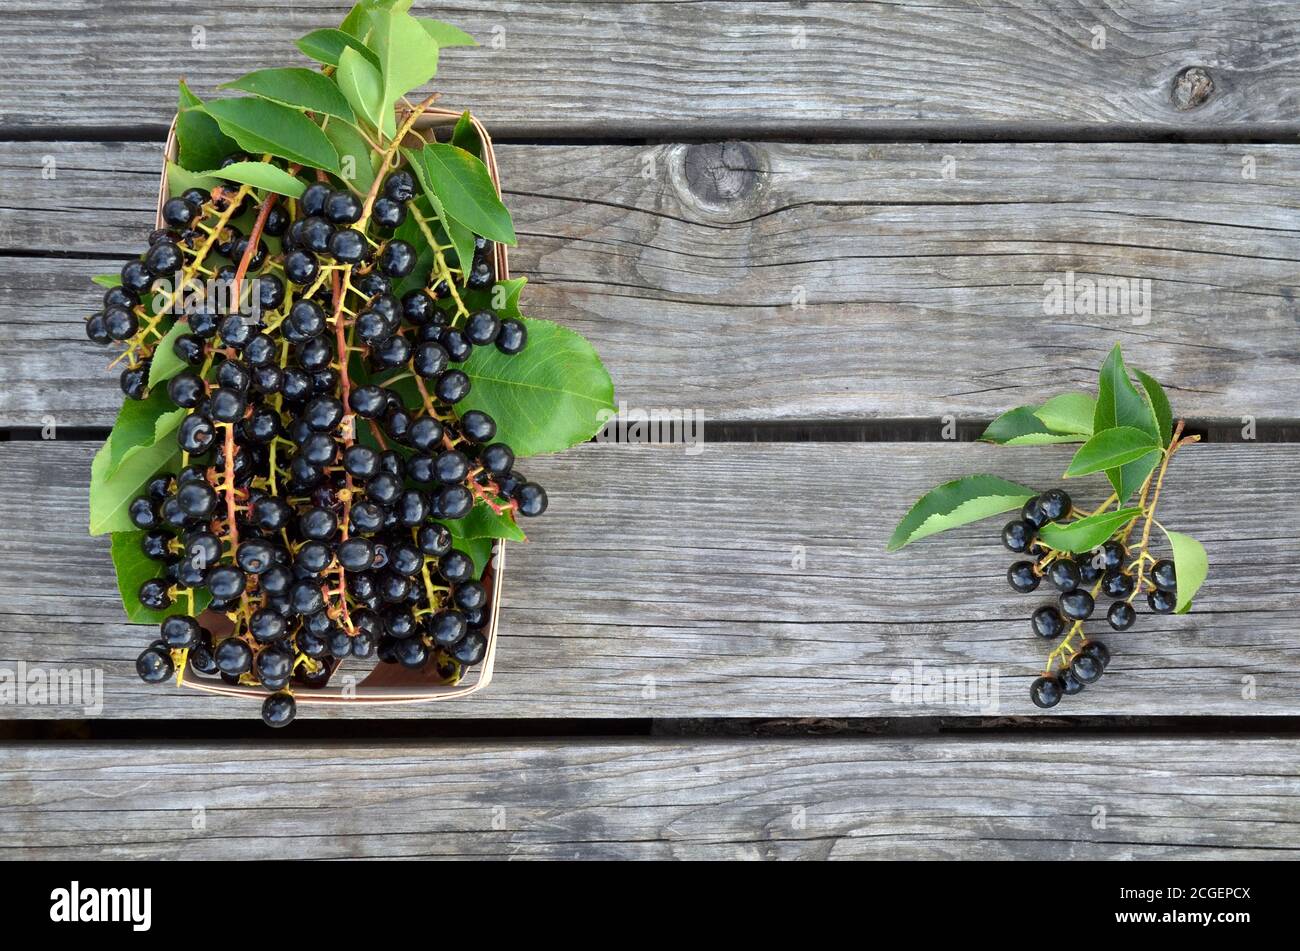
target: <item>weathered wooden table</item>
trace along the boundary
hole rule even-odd
[[[137,681],[131,668],[148,632],[123,623],[105,540],[86,536],[88,465],[121,399],[80,325],[96,294],[87,279],[135,252],[151,223],[162,141],[180,73],[201,93],[255,66],[297,62],[292,38],[343,17],[343,3],[8,1],[0,31],[0,451],[0,667],[105,671],[103,711],[37,704],[0,706],[0,842],[9,856],[206,856],[1277,857],[1300,852],[1300,609],[1295,435],[1300,424],[1300,8],[1285,2],[712,3],[452,2],[432,12],[473,32],[485,45],[444,54],[444,103],[473,108],[492,128],[521,240],[512,265],[531,279],[530,311],[575,326],[599,347],[629,408],[704,411],[705,447],[593,445],[527,465],[550,489],[552,508],[510,557],[496,681],[464,703],[385,709],[385,719],[359,720],[351,709],[309,707],[288,735],[263,733],[254,707]],[[984,468],[1045,486],[1056,484],[1069,449],[994,449],[968,441],[998,411],[1090,379],[1113,342],[1169,386],[1177,408],[1212,438],[1176,459],[1168,515],[1207,542],[1213,573],[1190,617],[1150,618],[1114,642],[1117,660],[1101,685],[1044,717],[1026,699],[1040,657],[988,524],[886,557],[887,534],[918,493],[941,479]],[[1044,282],[1069,273],[1151,280],[1150,316],[1044,316]],[[972,667],[1000,678],[996,704],[894,702],[898,678]]]

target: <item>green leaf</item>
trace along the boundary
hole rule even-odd
[[[232,98],[209,101],[203,108],[217,120],[223,132],[235,139],[244,150],[254,153],[269,153],[300,165],[334,172],[338,172],[338,154],[319,126],[295,109],[259,98]]]
[[[450,47],[477,46],[477,41],[469,34],[453,26],[434,19],[420,17],[418,21],[422,27],[436,43],[440,47],[446,48]]]
[[[217,167],[224,157],[238,150],[238,144],[223,132],[216,121],[203,110],[201,101],[188,88],[183,79],[178,86],[180,90],[176,126],[176,135],[179,163],[187,169],[203,169]]]
[[[1157,433],[1162,445],[1166,446],[1171,442],[1173,425],[1172,410],[1166,392],[1159,382],[1141,370],[1134,370],[1145,392],[1157,422]]]
[[[1021,508],[1026,501],[1037,494],[1036,490],[990,475],[978,473],[940,485],[923,495],[901,520],[887,546],[888,551],[895,551],[914,541],[991,516]]]
[[[1034,407],[1022,406],[1004,413],[993,421],[979,438],[983,441],[1005,445],[1041,445],[1083,441],[1083,437],[1079,434],[1052,432],[1035,414]]]
[[[378,57],[360,39],[341,30],[331,29],[319,29],[302,37],[295,42],[300,51],[312,59],[330,66],[338,66],[343,50],[352,48],[378,69],[379,63]]]
[[[177,319],[156,347],[150,366],[148,385],[150,391],[169,380],[188,365],[175,353],[174,344],[177,338],[189,332],[189,324],[183,319]]]
[[[1108,428],[1119,426],[1138,428],[1158,439],[1159,429],[1153,410],[1147,400],[1140,396],[1130,380],[1123,360],[1120,346],[1117,344],[1104,362],[1100,372],[1097,405],[1094,420],[1093,433],[1098,434]],[[1144,457],[1106,473],[1122,504],[1138,489],[1157,463],[1157,459]]]
[[[350,49],[342,54],[336,77],[340,90],[358,115],[364,118],[375,129],[382,129],[389,135],[395,134],[395,120],[391,110],[385,110],[382,101],[383,90],[380,72],[363,57]]]
[[[1034,415],[1049,429],[1058,432],[1075,433],[1092,436],[1096,404],[1095,398],[1086,393],[1076,392],[1062,394],[1050,399],[1035,411]]]
[[[354,118],[353,112],[334,81],[316,70],[299,67],[285,67],[256,70],[218,88],[239,90],[286,105],[349,120]]]
[[[168,160],[166,164],[167,185],[169,197],[177,196],[192,188],[197,188],[206,192],[219,184],[219,179],[189,170]]]
[[[1076,453],[1065,473],[1067,478],[1115,468],[1144,457],[1150,453],[1159,453],[1159,446],[1152,434],[1130,427],[1122,426],[1107,429],[1090,438]]]
[[[434,188],[431,175],[424,165],[420,153],[410,149],[401,149],[420,184],[422,192],[444,233],[453,245],[459,267],[464,270],[471,266],[474,246],[474,233],[450,216]]]
[[[340,25],[341,30],[360,39],[365,39],[372,27],[373,23],[372,15],[377,11],[389,9],[401,11],[407,11],[412,4],[412,0],[360,0],[353,7]]]
[[[364,193],[368,191],[375,178],[373,162],[375,157],[368,143],[354,127],[340,120],[329,120],[324,127],[324,132],[336,148],[340,158],[340,177],[351,181],[354,186]],[[353,173],[352,178],[348,176],[349,171]]]
[[[140,603],[138,595],[141,585],[148,580],[163,576],[164,566],[159,562],[150,559],[144,554],[141,542],[146,532],[134,530],[112,533],[111,554],[116,572],[117,582],[123,606],[130,622],[158,624],[167,616],[190,613],[189,601],[182,597],[165,610],[159,611],[146,608]],[[212,597],[205,587],[194,590],[194,611],[196,615],[205,609]]]
[[[128,515],[129,504],[136,497],[142,494],[145,484],[161,471],[174,471],[181,454],[180,448],[174,439],[165,439],[151,446],[143,448],[124,458],[119,467],[110,475],[108,471],[112,438],[99,450],[92,462],[89,530],[92,535],[136,530]]]
[[[469,111],[465,111],[456,122],[451,139],[451,144],[481,159],[481,143],[478,131],[475,127]]]
[[[125,462],[137,453],[163,440],[177,429],[188,411],[172,403],[165,389],[158,387],[143,400],[125,399],[106,443],[109,459],[102,473],[110,479]]]
[[[1208,557],[1204,546],[1191,536],[1181,533],[1168,530],[1163,528],[1173,550],[1176,580],[1176,601],[1175,612],[1181,614],[1186,613],[1190,608],[1194,597],[1208,576]]]
[[[306,187],[301,180],[272,164],[256,161],[242,161],[233,163],[221,169],[201,173],[206,176],[215,177],[219,176],[228,180],[250,185],[268,191],[294,198],[300,198]]]
[[[103,274],[92,277],[93,283],[106,288],[121,286],[121,279],[120,274],[115,273],[113,274]]]
[[[485,502],[477,502],[465,518],[445,520],[453,536],[468,539],[487,538],[491,539],[500,538],[517,541],[524,541],[526,536],[509,513],[496,514]]]
[[[1126,524],[1141,515],[1142,509],[1134,507],[1093,515],[1065,524],[1049,523],[1039,528],[1038,539],[1056,549],[1076,553],[1091,551],[1106,541]]]
[[[379,57],[383,91],[381,100],[384,110],[391,110],[398,98],[430,81],[436,73],[438,60],[438,45],[415,18],[403,11],[391,10],[376,10],[370,15],[371,29],[369,44]]]
[[[497,438],[511,446],[518,457],[557,452],[588,440],[603,428],[614,409],[612,380],[591,345],[582,336],[553,322],[522,317],[527,331],[527,344],[523,351],[511,357],[492,347],[476,347],[462,368],[471,380],[470,392],[457,407],[462,412],[475,408],[488,413],[498,422]]]
[[[516,239],[509,212],[500,199],[487,168],[482,161],[461,148],[446,143],[428,143],[418,154],[423,165],[427,180],[449,216],[478,234],[492,240],[514,246]]]

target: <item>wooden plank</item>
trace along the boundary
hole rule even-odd
[[[1095,384],[1096,367],[1114,341],[1171,388],[1177,411],[1200,418],[1293,417],[1300,398],[1296,264],[1300,259],[1300,147],[1131,145],[732,145],[726,149],[676,144],[650,147],[504,146],[499,157],[522,240],[511,264],[535,282],[525,301],[534,315],[561,320],[593,339],[628,406],[698,409],[711,419],[985,418],[1067,387]],[[87,277],[119,264],[86,257],[135,250],[151,222],[157,150],[148,144],[14,143],[0,146],[0,249],[69,253],[71,260],[4,258],[0,278],[0,425],[109,425],[120,402],[114,375],[97,371],[106,361],[79,326],[98,298]],[[1045,316],[1045,283],[1068,275],[1149,281],[1151,313]],[[55,179],[40,177],[46,155],[54,156]],[[1243,178],[1243,158],[1253,158],[1257,178]],[[956,179],[943,178],[948,156]]]
[[[1243,123],[1276,123],[1294,129],[1298,89],[1291,56],[1300,16],[1292,3],[1179,0],[1134,9],[1093,0],[1064,6],[1029,0],[974,4],[951,0],[918,4],[806,3],[512,2],[466,0],[425,9],[475,34],[482,48],[445,51],[437,84],[447,103],[468,106],[514,133],[604,135],[740,127],[755,131],[797,128],[841,133],[922,123],[1096,126],[1134,124],[1200,131]],[[338,25],[350,3],[278,4],[220,0],[178,15],[175,5],[156,0],[121,5],[75,0],[10,0],[0,58],[23,68],[8,70],[0,86],[0,114],[7,129],[68,125],[102,129],[168,122],[175,106],[175,81],[183,74],[202,96],[249,70],[275,64],[307,64],[292,42],[310,30]],[[146,32],[150,36],[149,56],[124,56]]]
[[[658,717],[973,716],[1038,714],[1026,695],[1048,648],[1031,634],[1027,618],[1049,595],[1018,596],[1004,582],[1011,557],[997,541],[1001,518],[885,555],[885,540],[915,497],[934,484],[973,471],[991,471],[1045,488],[1058,484],[1069,448],[1007,449],[969,444],[713,444],[692,457],[678,447],[588,445],[558,456],[527,460],[524,472],[549,487],[551,511],[528,526],[531,542],[511,547],[496,677],[486,692],[460,702],[384,709],[385,717]],[[1212,573],[1190,616],[1142,616],[1132,631],[1113,636],[1102,618],[1093,624],[1115,651],[1105,682],[1053,711],[1073,715],[1294,715],[1300,711],[1300,594],[1293,582],[1300,513],[1292,502],[1300,449],[1292,445],[1196,446],[1175,459],[1160,502],[1162,523],[1197,536],[1209,549]],[[152,636],[149,628],[124,625],[105,540],[86,537],[86,484],[93,445],[54,442],[0,444],[0,668],[104,670],[103,709],[90,714],[111,718],[254,717],[256,706],[137,681],[132,661]],[[966,675],[982,678],[985,694],[895,695],[895,686]],[[79,706],[0,706],[3,718],[82,718]],[[1085,505],[1101,501],[1099,478],[1069,485]],[[305,717],[357,716],[355,709],[304,707]]]
[[[76,859],[339,858],[866,859],[1277,859],[1300,854],[1296,739],[971,738],[750,741],[480,741],[353,745],[77,744],[0,746],[0,833],[8,858]]]

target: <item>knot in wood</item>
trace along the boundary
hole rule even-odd
[[[724,204],[741,200],[754,190],[761,172],[761,164],[755,151],[748,144],[738,142],[694,144],[688,146],[684,159],[685,182],[692,194],[707,204]]]
[[[1173,103],[1178,110],[1185,111],[1197,108],[1206,102],[1214,90],[1214,82],[1207,70],[1202,67],[1195,66],[1183,69],[1175,78],[1172,86],[1171,95]]]

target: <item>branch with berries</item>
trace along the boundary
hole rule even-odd
[[[1113,654],[1106,642],[1085,636],[1085,624],[1093,617],[1099,596],[1111,599],[1105,618],[1112,632],[1128,631],[1137,621],[1136,599],[1143,598],[1153,614],[1186,613],[1209,571],[1205,547],[1188,535],[1168,529],[1155,517],[1171,461],[1178,450],[1200,440],[1196,435],[1184,435],[1184,421],[1175,422],[1166,393],[1158,382],[1138,369],[1132,378],[1117,344],[1101,367],[1097,395],[1075,392],[1060,395],[1039,406],[1020,406],[995,419],[980,439],[1005,446],[1081,443],[1065,472],[1067,479],[1103,473],[1114,491],[1095,509],[1081,512],[1062,488],[1043,492],[991,475],[976,475],[949,482],[926,493],[902,519],[887,547],[891,552],[921,538],[1002,513],[1019,510],[1019,517],[1007,523],[1000,534],[1004,547],[1022,557],[1010,566],[1006,579],[1013,590],[1027,595],[1038,590],[1044,579],[1058,592],[1055,601],[1035,608],[1029,621],[1035,636],[1056,642],[1029,694],[1038,707],[1049,708],[1100,679]],[[1160,529],[1168,544],[1169,556],[1153,554],[1153,526]]]
[[[595,435],[614,404],[610,378],[588,341],[560,325],[523,316],[518,305],[525,281],[504,275],[504,246],[516,243],[512,217],[501,200],[486,132],[469,113],[432,113],[436,92],[413,104],[406,96],[433,78],[440,49],[474,46],[472,38],[448,25],[412,15],[398,0],[364,0],[336,30],[317,30],[297,43],[320,66],[259,69],[223,86],[245,95],[201,100],[182,82],[160,226],[144,251],[114,275],[100,275],[104,304],[85,323],[91,341],[121,348],[123,409],[91,472],[91,532],[109,535],[127,617],[158,625],[158,636],[135,663],[146,683],[209,677],[265,691],[265,722],[282,726],[295,716],[294,691],[324,687],[345,661],[395,663],[452,684],[485,660],[492,623],[487,572],[494,545],[525,539],[518,521],[546,511],[548,494],[520,471],[519,458],[564,450]]]

